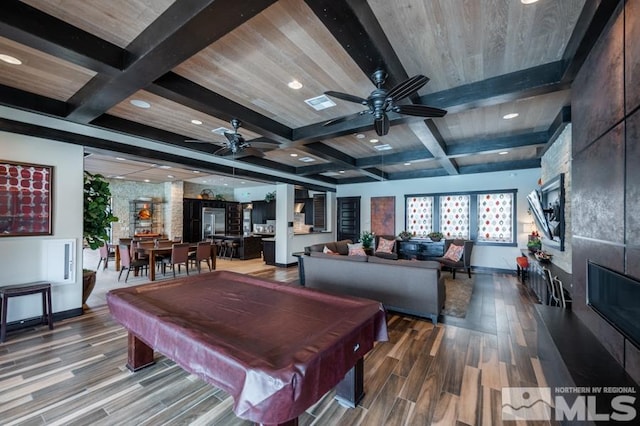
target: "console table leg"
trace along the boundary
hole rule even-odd
[[[342,405],[354,409],[364,396],[363,375],[364,377],[364,365],[363,358],[360,358],[351,370],[347,373],[345,377],[336,387],[336,400]]]
[[[150,347],[136,336],[130,332],[128,334],[128,357],[127,368],[134,372],[151,365],[154,364],[154,353],[153,348]]]

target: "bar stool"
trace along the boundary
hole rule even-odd
[[[517,275],[520,280],[524,283],[526,280],[526,273],[527,275],[529,265],[527,257],[523,255],[516,258],[517,268]]]
[[[232,260],[233,256],[236,255],[239,244],[237,241],[232,240],[228,240],[227,242],[226,240],[226,246],[225,255],[227,256],[229,260]]]
[[[226,245],[224,244],[224,240],[220,239],[214,239],[213,242],[215,246],[216,244],[217,257],[223,258],[223,254],[226,248]]]

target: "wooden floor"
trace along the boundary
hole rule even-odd
[[[435,327],[429,321],[398,315],[388,315],[390,342],[378,343],[365,359],[365,398],[356,409],[347,409],[338,404],[329,393],[300,417],[300,425],[501,425],[501,388],[509,386],[546,386],[537,356],[536,325],[530,298],[513,275],[477,274],[471,303],[465,319],[447,317]],[[250,423],[235,417],[232,410],[232,399],[228,394],[201,381],[161,355],[156,356],[157,364],[134,374],[126,369],[127,332],[112,320],[106,307],[99,304],[87,308],[83,316],[55,323],[53,332],[44,327],[10,333],[6,342],[0,345],[0,425],[183,425],[237,425]],[[223,269],[245,268],[254,269],[252,275],[288,282],[297,281],[297,268],[272,268],[254,260],[253,267],[236,260]],[[130,280],[129,284],[139,284],[147,280],[143,277]]]

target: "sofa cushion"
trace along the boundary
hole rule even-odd
[[[362,243],[357,243],[353,244],[347,244],[348,246],[348,256],[366,256],[366,254],[363,248]]]
[[[348,245],[349,244],[353,243],[353,241],[349,239],[345,239],[345,240],[338,241],[334,243],[335,245],[335,249],[334,251],[342,255],[348,255],[349,250]]]
[[[454,262],[458,262],[462,258],[464,251],[464,247],[463,245],[459,245],[451,244],[443,257],[450,260]]]
[[[343,261],[367,262],[367,256],[343,256],[336,254],[327,254],[320,252],[311,252],[310,257],[328,258]]]
[[[393,260],[397,260],[398,259],[398,255],[395,253],[388,253],[377,251],[374,254],[374,256],[381,258]]]
[[[378,242],[378,246],[376,248],[376,252],[385,253],[393,253],[393,251],[395,244],[395,240],[388,240],[384,238],[379,238]]]

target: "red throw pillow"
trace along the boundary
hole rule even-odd
[[[355,244],[348,244],[349,251],[348,254],[350,256],[366,256],[366,254],[363,248],[361,243],[357,243]]]
[[[452,261],[457,262],[462,258],[464,251],[464,246],[460,246],[452,244],[451,244],[445,255],[443,257]]]
[[[377,252],[386,253],[392,254],[395,243],[395,240],[388,240],[383,238],[379,238],[378,245],[376,249]]]

